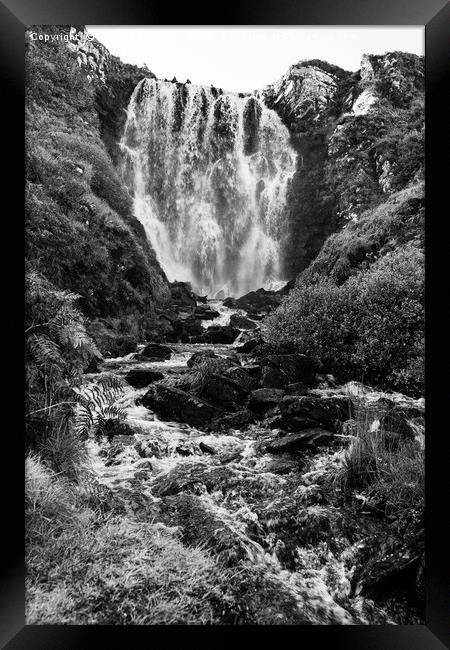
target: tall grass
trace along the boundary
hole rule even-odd
[[[353,438],[345,453],[342,466],[335,474],[334,481],[345,495],[361,490],[366,498],[377,504],[387,515],[400,516],[409,511],[424,509],[424,489],[425,471],[424,446],[417,440],[404,439],[395,429],[380,428],[377,411],[361,405],[357,410]]]

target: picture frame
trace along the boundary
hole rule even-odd
[[[443,98],[448,72],[450,6],[439,0],[417,0],[407,4],[398,0],[369,3],[353,0],[343,3],[320,0],[310,3],[294,3],[284,0],[262,5],[254,0],[239,6],[230,3],[220,6],[214,19],[221,25],[425,25],[426,103],[426,181],[428,224],[426,229],[427,245],[427,341],[427,424],[430,432],[427,442],[426,487],[426,579],[427,609],[425,626],[308,626],[299,629],[243,628],[154,627],[117,629],[109,626],[25,626],[24,620],[23,444],[19,425],[5,430],[8,451],[3,460],[12,470],[3,491],[7,509],[3,534],[6,548],[2,555],[2,586],[0,592],[1,646],[13,650],[25,648],[90,648],[102,643],[128,643],[131,648],[139,644],[180,643],[185,647],[216,644],[279,643],[280,634],[292,634],[296,644],[305,647],[318,642],[337,649],[416,650],[438,650],[450,646],[448,560],[449,535],[444,533],[445,501],[449,486],[446,458],[442,451],[442,441],[446,437],[444,411],[447,398],[444,385],[432,374],[430,366],[433,355],[445,369],[440,342],[445,341],[445,317],[434,318],[431,294],[442,274],[439,264],[445,265],[444,243],[436,232],[436,220],[443,211],[446,183],[444,178],[446,157],[444,133],[448,110]],[[24,30],[29,24],[170,25],[175,19],[178,25],[212,25],[214,8],[187,4],[175,11],[173,6],[159,2],[123,3],[117,0],[91,2],[63,0],[4,0],[0,3],[1,27],[1,74],[8,135],[12,136],[11,146],[3,151],[9,161],[4,186],[9,195],[15,187],[15,198],[23,195]],[[22,289],[23,268],[21,252],[15,243],[14,262],[8,269],[8,276],[16,279],[18,287],[8,286],[7,304],[15,304],[14,318],[10,319],[5,340],[21,339]],[[23,243],[22,202],[14,200],[9,210],[14,242]],[[22,398],[19,393],[15,413],[20,413]],[[15,349],[23,349],[19,340]],[[434,332],[430,331],[432,319]]]

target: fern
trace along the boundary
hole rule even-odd
[[[64,362],[59,345],[44,334],[31,334],[28,339],[28,347],[32,357],[37,366],[41,368],[47,366],[56,366],[60,368],[64,367]]]
[[[92,433],[99,439],[108,433],[108,425],[111,421],[122,422],[127,418],[125,410],[115,403],[124,391],[125,384],[122,379],[116,376],[106,374],[100,376],[95,383],[73,388],[74,398],[77,402],[73,417],[75,432],[80,436],[87,437]]]

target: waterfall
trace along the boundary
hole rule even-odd
[[[239,96],[210,88],[145,78],[138,83],[130,99],[123,136],[120,144],[122,153],[121,167],[124,180],[133,191],[135,215],[144,226],[146,233],[169,280],[188,280],[196,292],[214,297],[221,294],[238,296],[256,288],[267,287],[281,279],[282,243],[286,234],[285,211],[287,187],[294,172],[296,156],[289,142],[289,132],[275,112],[269,109],[255,96]]]

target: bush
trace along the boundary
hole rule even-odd
[[[384,387],[402,390],[412,394],[420,394],[424,387],[423,367],[424,361],[423,339],[424,323],[424,257],[422,252],[412,246],[383,256],[366,271],[362,271],[339,286],[328,279],[314,277],[303,283],[299,279],[296,286],[272,315],[263,323],[263,338],[275,349],[312,355],[325,369],[342,379],[360,379]]]

